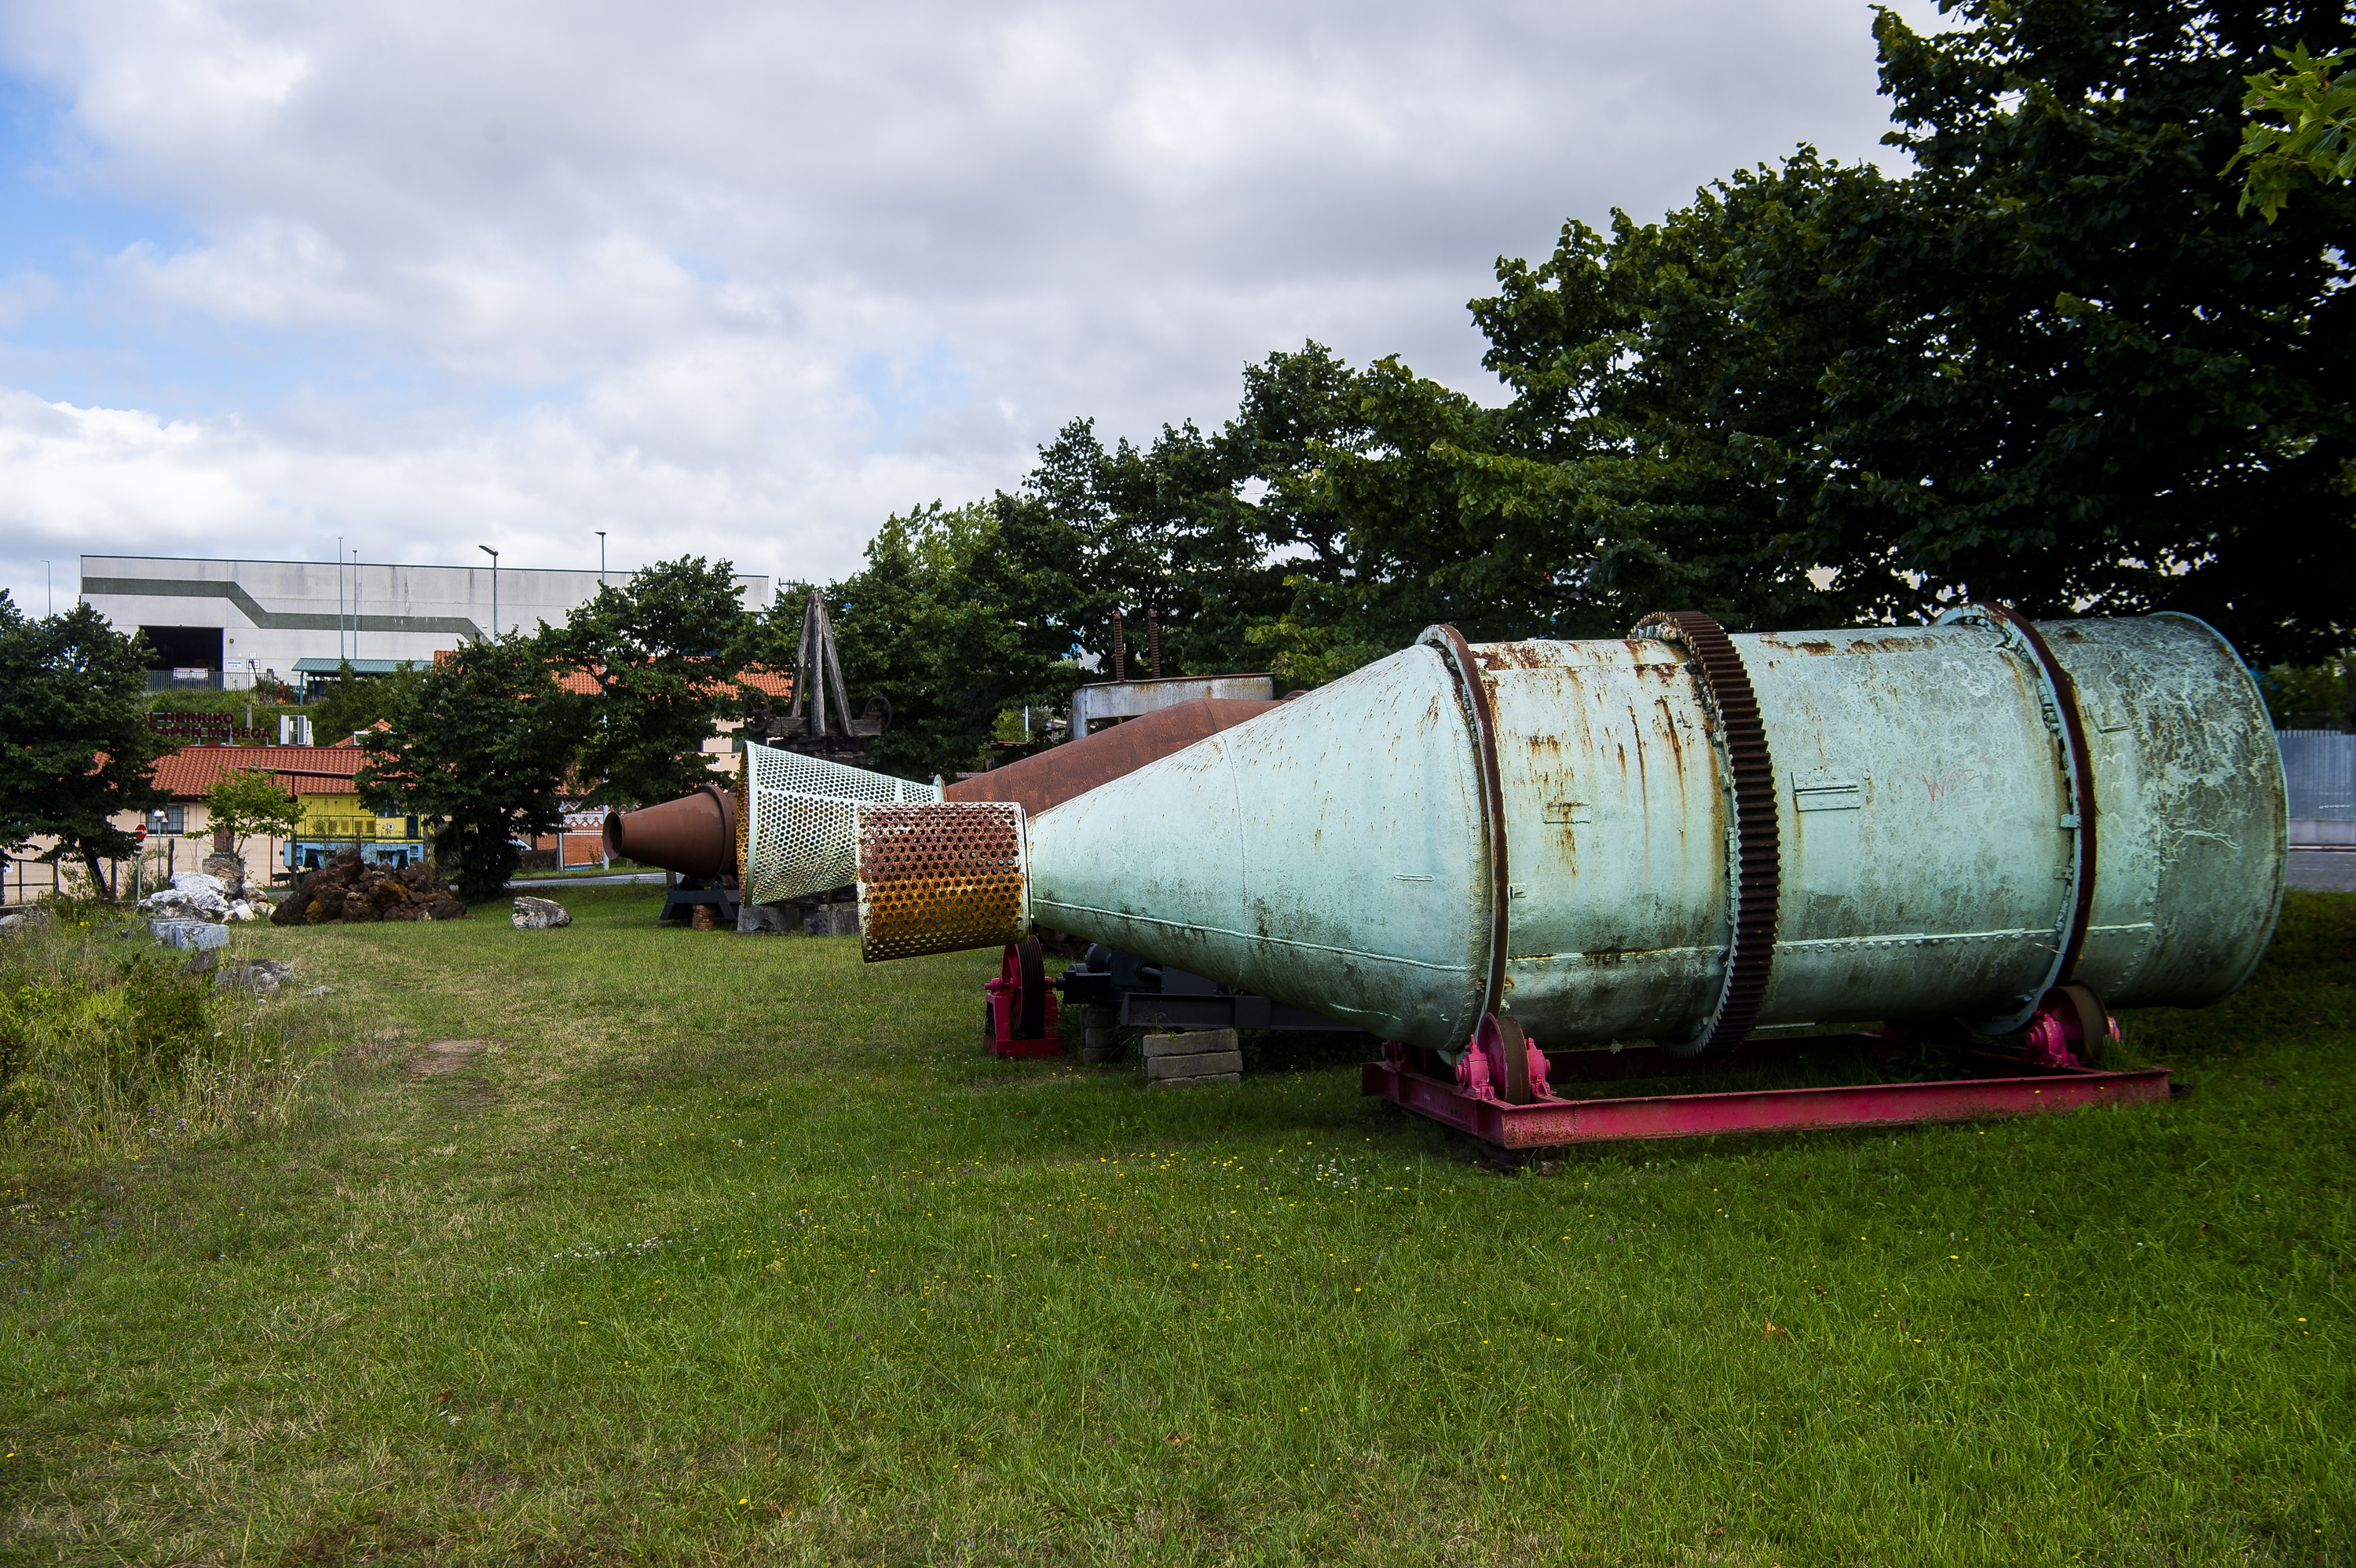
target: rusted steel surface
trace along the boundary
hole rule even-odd
[[[2236,989],[2256,966],[2279,910],[2286,854],[2287,806],[2280,754],[2256,684],[2223,636],[2192,616],[2164,613],[2142,619],[2040,624],[2056,659],[2071,674],[2083,716],[2102,818],[2086,937],[2070,978],[2089,986],[2111,1006],[2206,1005]]]
[[[1544,1039],[1689,1039],[1723,991],[1723,955],[1730,933],[1730,803],[1696,667],[1685,648],[1649,637],[1622,640],[1503,644],[1476,645],[1498,720],[1501,776],[1513,861],[1504,997],[1500,1006]]]
[[[678,799],[632,812],[609,812],[602,832],[606,853],[699,879],[734,870],[737,857],[737,798],[733,787],[708,784]]]
[[[1482,832],[1482,784],[1465,707],[1439,650],[1419,645],[1045,811],[1029,821],[1033,909],[1040,923],[1156,960],[1388,1037],[1444,1044],[1477,1021],[1489,982],[1493,892]]]
[[[2071,816],[2076,817],[2072,859],[2072,910],[2052,976],[2053,984],[2068,983],[2082,954],[2091,919],[2097,853],[2099,808],[2082,708],[2073,679],[2034,624],[2002,605],[1982,604],[1975,608],[2015,630],[2038,661],[2046,681],[2046,692],[2066,749],[2065,782]]]
[[[2058,825],[2069,846],[2056,877],[2062,881],[2061,925],[2046,946],[2048,962],[2042,974],[2029,982],[1994,1014],[1972,1020],[1984,1032],[2002,1035],[2023,1026],[2052,987],[2062,983],[2075,965],[2088,930],[2095,885],[2096,812],[2093,772],[2074,682],[2035,624],[2001,604],[1976,604],[1942,614],[1938,625],[1976,625],[1989,629],[2030,673],[2039,715],[2054,744],[2060,795]]]
[[[1502,997],[1508,933],[1510,891],[1510,854],[1496,742],[1496,726],[1487,682],[1469,644],[1452,625],[1436,625],[1423,633],[1418,642],[1441,652],[1465,712],[1480,782],[1480,831],[1488,884],[1487,981],[1478,1008],[1483,1014],[1494,1013]],[[1508,1052],[1502,1060],[1502,1093],[1510,1104],[1526,1103],[1532,1096],[1527,1069],[1519,1056]]]
[[[1196,698],[1152,711],[944,788],[945,800],[1013,802],[1034,815],[1279,706],[1274,701],[1218,698]]]
[[[1025,894],[1023,815],[1018,806],[994,803],[886,805],[862,803],[856,807],[858,899],[862,958],[869,962],[1018,944],[1026,940],[1030,920]]]
[[[1731,933],[1721,990],[1713,1012],[1691,1039],[1676,1043],[1697,1055],[1727,1049],[1745,1040],[1759,1014],[1772,971],[1780,908],[1780,857],[1773,764],[1755,695],[1740,656],[1719,624],[1699,612],[1674,612],[1648,617],[1636,630],[1682,645],[1693,651],[1703,693],[1715,718],[1733,800],[1730,856],[1735,893]]]

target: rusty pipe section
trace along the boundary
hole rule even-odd
[[[2236,988],[2263,953],[2281,896],[2286,819],[2281,768],[2263,701],[2233,650],[2210,627],[2180,616],[2019,624],[1993,612],[1915,627],[1477,645],[1440,635],[1028,817],[1023,831],[1029,919],[1417,1044],[1453,1046],[1489,1011],[1515,1019],[1548,1045],[1630,1038],[1715,1049],[1738,1002],[1752,1028],[1896,1017],[1961,1017],[1992,1031],[2016,1022],[2052,985],[2078,982],[2116,1006],[2205,1005]]]
[[[1069,741],[1031,756],[947,786],[943,793],[948,801],[1011,801],[1034,815],[1279,706],[1275,701],[1217,698],[1200,698],[1176,703]]]

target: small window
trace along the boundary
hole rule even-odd
[[[154,809],[149,816],[149,831],[154,834],[179,835],[186,830],[186,807],[179,804]]]

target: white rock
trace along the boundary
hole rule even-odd
[[[230,904],[220,892],[201,888],[184,889],[174,887],[160,890],[140,901],[139,908],[152,915],[164,918],[190,919],[220,923],[228,919]],[[215,879],[199,877],[199,880],[211,881]]]
[[[227,892],[228,884],[220,879],[199,871],[175,872],[170,879],[173,889],[184,892],[202,892],[219,896]]]
[[[517,896],[512,902],[512,924],[516,930],[533,930],[569,926],[573,918],[562,905],[552,900],[528,896]]]
[[[224,925],[200,921],[176,919],[158,919],[149,921],[150,932],[164,944],[177,948],[202,950],[220,947],[228,941],[228,933]]]

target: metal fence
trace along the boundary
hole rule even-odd
[[[2356,734],[2320,731],[2278,731],[2277,734],[2287,787],[2290,841],[2295,845],[2356,845]]]

